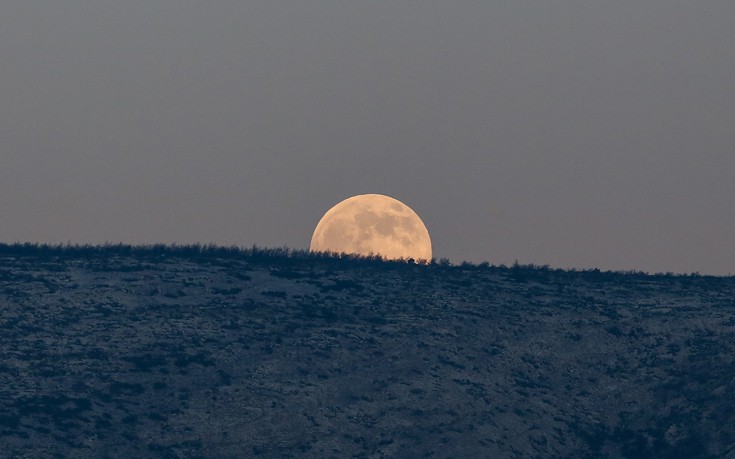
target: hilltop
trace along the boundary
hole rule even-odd
[[[426,265],[263,249],[151,246],[60,247],[0,244],[0,445],[9,457],[538,457],[691,457],[732,457],[735,453],[735,277],[553,270],[546,267],[432,264]]]

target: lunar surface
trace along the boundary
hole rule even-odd
[[[429,261],[432,257],[432,248],[429,233],[420,217],[410,207],[395,199],[381,194],[365,194],[349,198],[332,207],[320,220],[311,239],[310,252],[331,252],[364,255],[379,255],[386,259],[412,259],[418,261]]]

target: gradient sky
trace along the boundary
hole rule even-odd
[[[423,218],[432,236],[435,257],[508,264],[515,261],[565,267],[735,274],[735,2],[729,0],[698,2],[691,0],[448,1],[242,0],[220,1],[3,0],[0,4],[0,241],[103,243],[193,242],[306,248],[321,214],[342,199],[360,193],[385,193],[407,203]]]

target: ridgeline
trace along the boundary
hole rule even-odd
[[[689,458],[734,457],[735,448],[735,277],[559,270],[533,266],[452,265],[444,260],[427,265],[275,249],[246,249],[211,246],[50,246],[0,245],[0,456],[37,458],[54,457],[314,457],[460,457]]]

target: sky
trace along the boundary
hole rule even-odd
[[[307,248],[316,223],[329,208],[352,194],[383,193],[403,201],[421,216],[431,234],[435,257],[496,264],[531,263],[559,267],[735,274],[735,1],[658,0],[458,1],[234,0],[226,1],[152,0],[3,0],[0,4],[0,242],[97,243],[206,243]]]

